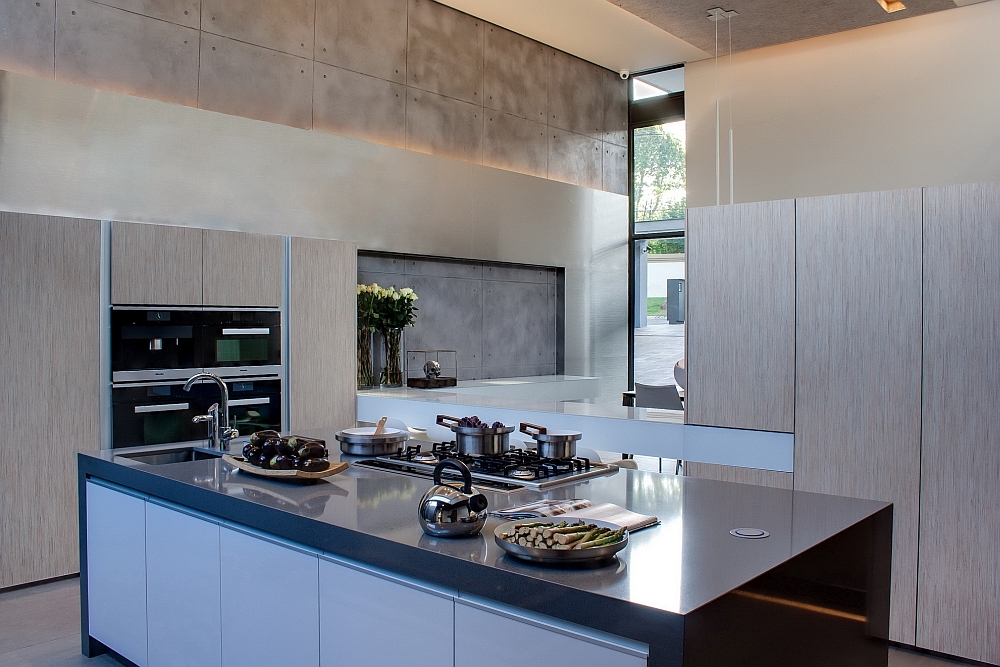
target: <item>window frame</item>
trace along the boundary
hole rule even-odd
[[[636,246],[638,241],[662,238],[686,238],[685,229],[653,232],[636,232],[635,226],[634,195],[634,130],[664,123],[685,120],[685,92],[681,91],[662,96],[636,101],[632,100],[632,87],[629,83],[628,136],[628,186],[629,208],[628,325],[628,359],[627,382],[628,390],[634,390],[635,359],[636,275]],[[683,63],[634,73],[631,77],[636,77],[674,69],[684,68]]]

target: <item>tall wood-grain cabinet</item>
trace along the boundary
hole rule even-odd
[[[290,264],[289,332],[290,342],[288,361],[290,369],[290,429],[347,428],[356,424],[356,314],[357,250],[355,244],[342,241],[293,237],[291,241]]]
[[[3,427],[0,431],[0,588],[78,572],[76,451],[99,449],[100,379],[100,225],[98,221],[0,212],[0,375],[4,380],[2,400]]]
[[[793,431],[795,321],[794,317],[795,225],[794,201],[788,200],[689,209],[687,220],[687,351],[686,421],[690,424],[782,432]]]
[[[920,469],[921,351],[921,193],[917,189],[796,199],[796,388],[794,489],[894,502],[894,518],[890,639],[909,644],[914,642]]]
[[[923,356],[923,404],[920,503],[920,546],[916,646],[994,664],[1000,664],[1000,421],[1000,183],[929,188],[924,191]]]
[[[283,237],[273,235],[215,230],[203,230],[203,303],[207,306],[264,307],[280,307],[282,298],[284,257]]]

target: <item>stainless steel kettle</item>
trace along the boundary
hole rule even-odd
[[[471,472],[465,464],[455,459],[445,459],[435,466],[433,476],[435,486],[425,493],[419,504],[418,513],[419,520],[424,533],[434,537],[465,537],[478,535],[486,523],[488,502],[486,497],[473,487]],[[460,488],[442,482],[442,472],[449,467],[454,468],[462,474],[464,485]]]

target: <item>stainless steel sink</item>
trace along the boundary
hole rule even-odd
[[[224,452],[194,447],[180,447],[169,449],[161,449],[154,451],[125,452],[115,455],[148,465],[162,465],[200,460],[220,458]]]

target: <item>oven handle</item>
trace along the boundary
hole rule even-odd
[[[263,405],[268,405],[271,400],[269,396],[265,398],[230,399],[228,403],[229,407],[238,406]]]
[[[271,330],[268,328],[222,328],[222,335],[226,336],[233,335],[269,335]]]
[[[175,403],[173,404],[160,404],[139,406],[135,406],[134,411],[136,414],[161,412],[182,411],[190,409],[190,403]]]

